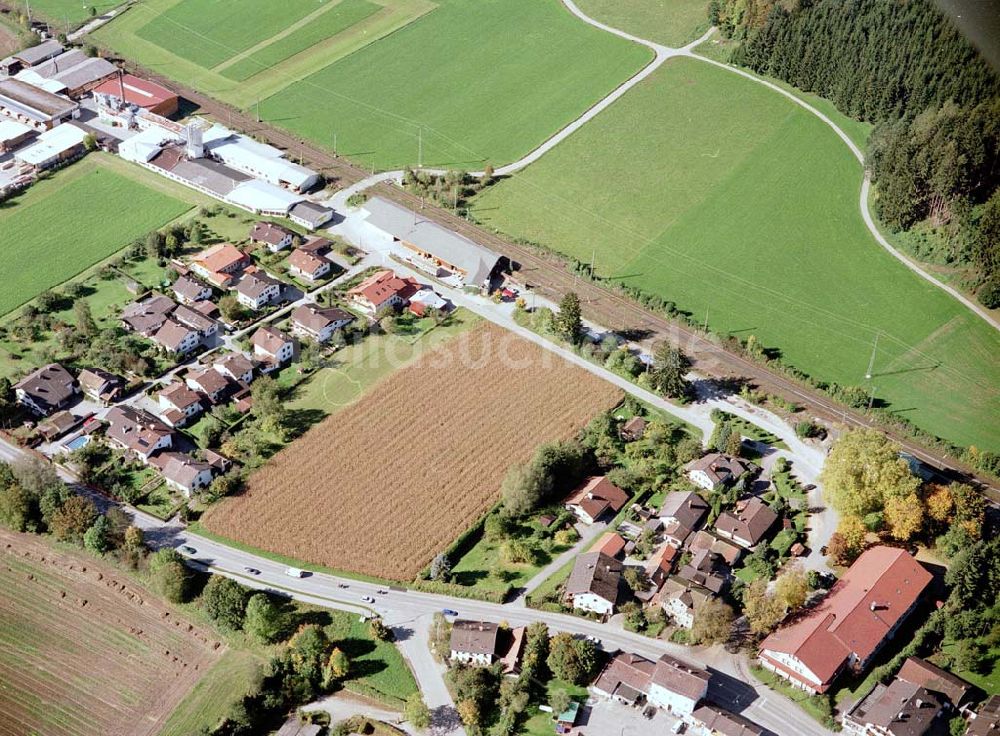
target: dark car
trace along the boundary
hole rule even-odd
[[[180,551],[188,555],[193,555],[197,554],[197,550],[191,546],[185,545],[180,547]]]
[[[451,609],[446,608],[442,610],[443,615],[448,616],[458,616],[458,612],[452,609]]]
[[[250,567],[245,567],[245,572],[246,572],[251,575],[260,575],[261,571],[258,569]]]

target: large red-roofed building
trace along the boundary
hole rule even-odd
[[[861,672],[913,610],[923,592],[932,580],[932,575],[904,550],[877,545],[863,553],[816,608],[790,625],[777,630],[762,642],[758,658],[764,667],[788,679],[792,684],[814,693],[825,693],[839,674],[848,668]]]
[[[111,95],[155,114],[168,117],[178,111],[178,96],[170,90],[157,84],[124,72],[104,82],[94,89],[96,93]]]

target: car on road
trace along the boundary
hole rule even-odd
[[[375,603],[375,599],[371,596],[367,595],[361,597],[361,600],[366,603],[372,604]]]
[[[306,576],[306,572],[300,568],[290,567],[285,570],[285,574],[291,577],[302,578]]]
[[[193,555],[197,554],[197,550],[191,546],[185,545],[180,547],[180,551],[187,555]]]
[[[586,635],[585,639],[590,642],[595,644],[599,644],[600,642],[599,638],[593,635]]]
[[[251,575],[260,575],[261,571],[258,569],[250,567],[245,567],[244,569],[246,573],[250,574]]]
[[[458,616],[458,612],[452,609],[446,608],[442,610],[443,615],[448,616]]]
[[[349,587],[348,584],[341,582],[337,584],[337,586],[338,588],[345,589]]]
[[[805,491],[811,491],[816,489],[816,485],[814,484],[808,484],[803,487],[804,492]]]
[[[378,589],[377,592],[380,595],[387,595],[389,591],[387,590],[382,589]]]

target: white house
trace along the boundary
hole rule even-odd
[[[183,383],[177,382],[170,385],[158,394],[158,403],[161,410],[161,415],[165,422],[171,426],[176,427],[184,424],[203,410],[198,394]]]
[[[251,360],[241,353],[227,353],[213,363],[212,368],[223,376],[235,381],[248,384],[253,380],[253,364]]]
[[[257,312],[268,304],[281,298],[282,282],[259,270],[246,273],[236,286],[237,301],[242,305]]]
[[[158,418],[144,411],[125,406],[116,406],[109,411],[105,419],[107,425],[106,436],[113,444],[133,453],[144,462],[148,462],[154,453],[172,446],[173,430]]]
[[[251,340],[254,348],[254,354],[256,358],[270,364],[272,370],[292,358],[295,351],[295,343],[294,339],[277,329],[268,325],[259,328],[254,334]]]
[[[647,699],[649,703],[678,715],[687,716],[692,714],[697,704],[707,693],[710,676],[707,671],[690,665],[664,653],[656,663],[647,692]]]
[[[278,224],[258,220],[252,227],[250,233],[250,240],[254,243],[264,243],[270,252],[275,253],[291,246],[294,241],[295,236],[294,232]]]
[[[157,467],[168,485],[173,488],[182,492],[188,497],[194,492],[209,485],[213,477],[213,468],[209,463],[197,460],[191,456],[183,453],[171,452],[163,452],[151,459],[151,464]]]
[[[293,311],[291,318],[293,332],[321,343],[328,341],[336,331],[344,328],[356,320],[350,312],[335,307],[321,308],[314,304],[306,304],[300,306]]]
[[[301,249],[295,249],[288,258],[288,270],[289,274],[309,282],[314,282],[329,274],[332,268],[332,263],[327,259],[312,252]]]
[[[574,608],[607,616],[612,615],[619,599],[623,568],[621,562],[600,552],[592,552],[577,556],[572,572],[565,586],[564,596],[572,603]]]
[[[493,663],[496,653],[499,628],[497,624],[483,621],[456,620],[452,627],[450,646],[451,652],[450,657],[452,661],[460,662],[467,665],[486,667]]]

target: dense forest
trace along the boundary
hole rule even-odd
[[[736,44],[731,61],[832,100],[843,113],[876,124],[869,143],[867,166],[876,187],[875,209],[881,220],[896,231],[910,231],[918,256],[959,267],[966,275],[965,282],[988,307],[1000,307],[1000,83],[1000,77],[929,0],[797,0],[790,3],[771,0],[712,0],[709,5],[710,20]]]

